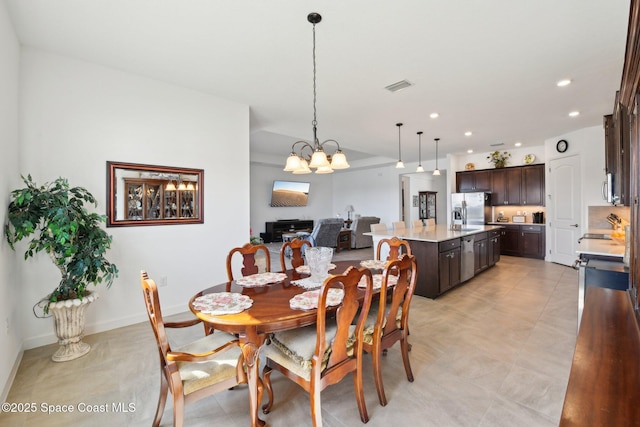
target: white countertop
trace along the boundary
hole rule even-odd
[[[613,237],[609,240],[601,239],[582,239],[578,245],[577,254],[596,255],[623,258],[625,250],[625,238]],[[611,229],[598,229],[596,230],[589,230],[589,233],[595,233],[611,235],[612,231]]]
[[[456,231],[450,230],[446,224],[441,224],[434,227],[423,227],[422,229],[408,228],[402,231],[394,232],[391,228],[384,232],[366,232],[362,234],[379,238],[387,238],[395,236],[401,239],[430,242],[439,242],[475,234],[487,231],[501,228],[501,226],[495,225],[474,225],[466,226],[464,231]]]
[[[493,221],[495,222],[490,222],[487,224],[492,225],[502,225],[502,226],[507,225],[528,226],[530,225],[543,226],[544,228],[545,224],[543,223],[538,223],[526,222],[522,223],[514,222],[508,221],[510,222],[501,222]]]

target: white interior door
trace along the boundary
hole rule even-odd
[[[571,266],[576,259],[577,242],[581,235],[581,227],[580,223],[581,213],[580,157],[576,155],[552,160],[548,162],[549,173],[547,183],[547,196],[549,243],[550,252],[547,259],[552,262]]]

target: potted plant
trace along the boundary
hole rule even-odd
[[[511,156],[510,152],[505,151],[501,152],[497,150],[488,155],[487,158],[491,164],[492,162],[495,168],[502,168],[506,166],[506,162]]]
[[[89,212],[84,205],[89,204],[98,205],[92,193],[81,187],[70,188],[67,179],[59,178],[53,182],[38,186],[29,175],[21,177],[27,187],[12,191],[8,212],[8,221],[5,227],[5,237],[11,248],[15,250],[15,243],[23,239],[31,239],[24,255],[26,259],[42,251],[46,252],[59,270],[62,276],[58,286],[33,307],[40,306],[45,314],[53,313],[60,347],[53,357],[54,361],[72,360],[89,352],[90,346],[82,341],[84,330],[86,307],[98,296],[87,289],[88,285],[104,282],[110,287],[118,273],[118,268],[104,257],[113,240],[100,225],[106,221],[106,216]]]

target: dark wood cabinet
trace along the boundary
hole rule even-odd
[[[604,116],[605,144],[605,172],[612,175],[613,179],[612,185],[613,185],[612,193],[614,197],[613,203],[628,206],[630,205],[630,195],[631,191],[630,187],[631,159],[630,139],[631,134],[630,123],[632,118],[627,107],[619,101],[619,93],[616,93],[613,115]]]
[[[481,233],[474,235],[474,274],[478,274],[480,272],[488,268],[489,264],[489,250],[487,237],[487,233]]]
[[[457,172],[457,192],[468,192],[491,191],[491,181],[490,170],[479,170],[475,171],[465,171]]]
[[[437,224],[437,209],[436,198],[437,192],[427,191],[420,191],[419,194],[419,219],[433,219]]]
[[[544,180],[544,164],[535,165],[524,167],[522,169],[522,178],[521,205],[527,205],[544,206],[545,202],[544,195],[545,191]]]
[[[261,233],[261,236],[265,243],[276,242],[282,241],[282,233],[287,232],[296,232],[305,231],[312,232],[314,225],[314,220],[280,220],[282,221],[266,222],[265,225],[265,233]]]
[[[488,267],[495,265],[500,259],[501,248],[500,239],[501,230],[492,230],[488,232],[487,243],[487,249]]]
[[[439,253],[439,270],[440,274],[439,285],[440,294],[444,292],[459,284],[460,284],[460,273],[461,261],[460,257],[461,253],[459,245],[459,239],[455,239],[458,241],[458,247],[452,248]]]
[[[544,259],[545,253],[545,229],[543,225],[523,225],[521,226],[509,225],[504,227],[500,234],[500,253],[504,255],[517,256],[523,257]]]

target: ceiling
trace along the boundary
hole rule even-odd
[[[520,141],[525,146],[543,145],[544,140],[577,129],[602,124],[602,115],[612,113],[615,92],[620,86],[630,1],[574,0],[493,0],[315,1],[287,0],[5,0],[21,44],[181,85],[251,106],[251,158],[270,155],[283,165],[294,141],[312,139],[313,98],[312,75],[312,26],[307,20],[308,12],[319,12],[324,18],[316,27],[318,139],[337,139],[351,162],[371,156],[393,161],[398,158],[398,129],[394,124],[401,122],[403,161],[418,161],[418,131],[423,131],[422,160],[435,158],[433,138],[440,137],[439,154],[493,151],[492,144],[503,143],[505,149]],[[413,86],[391,94],[384,87],[406,78]],[[569,77],[573,83],[560,89],[555,82]],[[568,112],[578,110],[579,116],[571,119]],[[440,113],[436,120],[429,117],[432,112]]]

